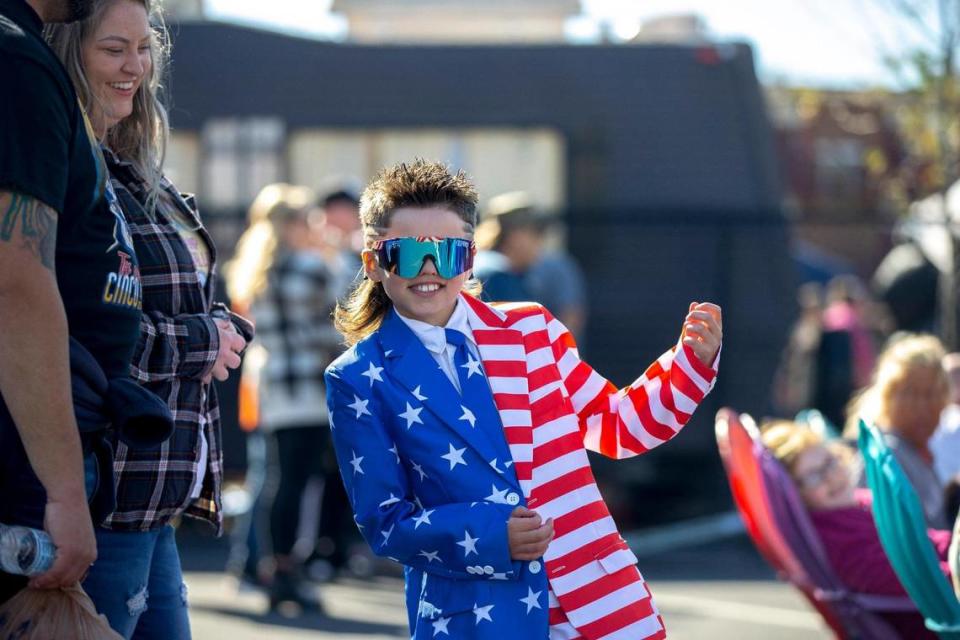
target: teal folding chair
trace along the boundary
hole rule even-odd
[[[863,455],[868,486],[873,492],[873,515],[883,547],[901,583],[924,617],[926,626],[944,639],[960,639],[960,605],[951,585],[941,572],[935,551],[927,536],[923,510],[914,490],[879,430],[860,420],[859,447]]]

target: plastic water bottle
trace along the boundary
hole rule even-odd
[[[56,548],[48,534],[43,531],[22,526],[11,526],[0,523],[0,571],[12,574],[31,576],[42,573],[51,567],[54,561],[56,553]]]

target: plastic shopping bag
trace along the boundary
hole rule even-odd
[[[65,589],[57,590],[24,589],[0,607],[0,640],[123,640],[121,636],[110,628],[106,618],[97,612],[92,601],[79,585]]]

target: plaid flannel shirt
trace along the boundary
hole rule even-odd
[[[211,371],[219,351],[219,335],[211,313],[214,285],[215,249],[189,198],[182,196],[165,177],[161,185],[163,193],[151,214],[146,208],[147,184],[137,167],[103,148],[112,183],[129,224],[140,266],[143,300],[141,331],[130,372],[139,383],[167,401],[176,426],[172,437],[156,450],[133,451],[117,440],[114,464],[118,507],[103,525],[112,530],[142,531],[156,529],[181,513],[209,521],[221,534],[222,530],[221,486],[223,465],[218,402],[214,387],[201,381]],[[171,219],[174,206],[182,218],[192,223],[210,251],[210,274],[202,287],[192,255]],[[201,450],[199,434],[202,427],[209,447],[201,496],[194,501],[189,497],[199,471]]]

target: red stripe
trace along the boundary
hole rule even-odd
[[[641,620],[654,614],[650,597],[641,602],[630,603],[622,608],[588,624],[578,627],[579,632],[590,638],[600,638]],[[656,635],[647,637],[657,637]]]
[[[612,546],[619,544],[621,540],[619,532],[614,531],[596,539],[587,541],[581,546],[566,554],[547,562],[548,575],[553,578],[569,573],[596,559],[597,555]]]
[[[512,410],[516,409],[523,410],[529,409],[528,396],[524,394],[494,393],[493,395],[495,404],[498,410]]]
[[[611,574],[607,574],[563,596],[561,603],[566,611],[572,611],[608,596],[610,593],[634,583],[643,583],[635,566],[627,566]],[[647,616],[653,613],[652,606],[646,614]],[[650,602],[649,594],[644,601]]]
[[[537,330],[525,335],[523,339],[524,345],[527,353],[544,348],[548,348],[552,347],[547,329],[543,329],[541,330]]]
[[[626,428],[626,425],[621,422],[620,425],[621,429],[620,434],[620,445],[625,449],[638,454],[642,454],[649,450],[645,445]]]
[[[518,335],[518,331],[514,329],[481,329],[473,332],[478,346],[495,345],[511,345],[521,343],[517,338],[522,338],[522,334]]]
[[[533,444],[533,435],[530,427],[522,426],[505,426],[503,428],[506,440],[510,444]]]
[[[560,537],[589,523],[608,517],[610,514],[604,502],[600,500],[580,507],[568,513],[558,517],[554,521],[554,529],[556,537]]]
[[[488,377],[524,378],[527,374],[526,365],[524,361],[502,360],[483,360],[483,367]]]
[[[678,362],[674,360],[669,383],[695,402],[699,403],[703,399],[704,394],[694,382]]]
[[[514,461],[513,465],[518,480],[532,480],[532,463],[528,462],[522,462]]]
[[[555,367],[545,366],[531,372],[526,373],[528,381],[528,389],[532,392],[548,384],[558,381]]]
[[[549,442],[535,447],[533,457],[539,465],[543,465],[561,456],[583,448],[582,439],[581,435],[577,431],[552,440]]]
[[[717,373],[710,367],[704,365],[696,355],[692,348],[686,345],[683,345],[683,351],[694,370],[705,380],[709,383],[713,380]]]
[[[550,607],[548,615],[548,621],[551,626],[564,623],[565,622],[569,622],[561,607]]]
[[[653,415],[651,411],[646,390],[642,387],[635,390],[637,398],[631,395],[631,400],[633,400],[634,407],[644,429],[652,435],[657,434],[665,434],[666,437],[656,436],[663,440],[670,439],[674,434],[673,430],[659,422]]]
[[[564,384],[571,395],[575,395],[584,385],[595,372],[587,365],[583,362],[579,362],[563,381]]]
[[[535,488],[533,491],[540,503],[545,503],[566,495],[576,489],[594,484],[594,479],[589,467],[580,468]]]

